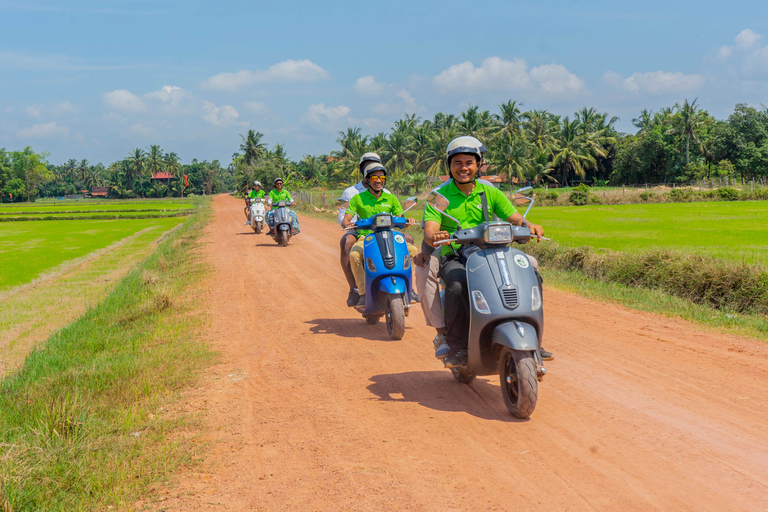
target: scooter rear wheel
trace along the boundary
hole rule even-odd
[[[404,310],[403,300],[401,296],[397,296],[389,298],[389,303],[386,314],[386,323],[388,332],[391,337],[396,340],[399,340],[403,338],[405,329]]]
[[[499,372],[501,389],[505,404],[511,414],[519,419],[526,419],[532,414],[536,406],[537,401],[538,385],[536,367],[533,352],[513,350],[506,346],[501,353],[499,361]]]

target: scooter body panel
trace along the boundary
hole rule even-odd
[[[385,314],[389,295],[402,295],[405,307],[408,308],[412,299],[412,272],[409,252],[403,234],[390,228],[380,228],[365,236],[364,241],[363,254],[366,279],[366,296],[364,316]],[[405,225],[405,219],[400,217],[393,217],[393,225]],[[366,219],[357,223],[359,228],[367,229],[370,224],[363,223]]]
[[[480,249],[470,254],[466,262],[468,288],[470,304],[470,325],[467,370],[476,375],[485,375],[497,373],[498,349],[494,349],[494,345],[506,346],[519,350],[537,350],[540,336],[543,332],[543,307],[532,311],[532,288],[539,285],[536,276],[525,253],[511,247],[504,246]],[[474,298],[474,291],[480,291],[486,303],[488,312],[481,312]],[[523,327],[523,336],[519,333],[515,321]]]

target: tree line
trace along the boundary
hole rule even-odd
[[[177,154],[173,152],[164,152],[159,145],[151,145],[145,150],[138,148],[133,150],[123,159],[105,166],[100,163],[92,164],[86,159],[79,160],[71,159],[61,165],[51,165],[46,160],[48,153],[36,153],[29,146],[20,151],[10,151],[0,148],[0,198],[5,201],[32,201],[39,197],[60,197],[69,195],[88,194],[98,187],[105,187],[108,197],[120,199],[142,197],[156,198],[167,197],[179,197],[182,191],[186,195],[211,194],[234,189],[232,171],[221,166],[217,159],[211,162],[194,160],[189,164],[182,164]],[[162,172],[164,177],[152,179]],[[187,176],[186,185],[183,176]]]
[[[294,187],[316,186],[336,188],[357,181],[357,163],[364,152],[374,151],[380,154],[389,172],[388,187],[402,192],[411,186],[421,189],[431,176],[446,175],[445,149],[450,140],[461,135],[474,135],[488,147],[488,172],[499,175],[508,183],[530,182],[535,185],[570,186],[585,182],[594,185],[625,185],[649,183],[681,183],[726,177],[732,180],[768,179],[768,109],[739,104],[726,120],[717,120],[694,101],[687,100],[656,111],[644,110],[631,122],[638,130],[630,135],[615,130],[616,117],[585,107],[565,117],[542,110],[523,111],[522,104],[512,100],[500,105],[495,113],[472,106],[458,115],[438,113],[430,120],[411,114],[396,121],[390,131],[368,136],[355,126],[338,133],[337,149],[322,155],[306,155],[298,162],[289,161],[280,143],[272,149],[262,142],[263,135],[252,130],[241,136],[240,152],[233,154],[236,186],[241,190],[255,178],[270,183],[277,175],[295,183]]]

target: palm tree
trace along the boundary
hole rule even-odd
[[[639,129],[638,130],[637,134],[646,133],[652,128],[653,124],[653,111],[651,110],[643,109],[640,114],[640,117],[632,119],[632,124]]]
[[[71,159],[65,164],[66,170],[65,174],[69,179],[74,185],[75,178],[77,173],[78,163],[75,159]]]
[[[523,114],[524,124],[527,139],[540,149],[549,151],[554,154],[553,144],[555,140],[555,135],[559,125],[559,118],[549,113],[545,110],[534,110]]]
[[[178,155],[175,152],[165,153],[165,155],[162,163],[166,173],[173,177],[178,177],[181,169],[181,166]],[[170,178],[167,178],[166,186],[170,186]]]
[[[546,181],[557,183],[557,180],[551,174],[554,170],[552,165],[551,154],[547,151],[534,147],[529,160],[528,165],[524,171],[526,180],[536,185],[540,185]]]
[[[525,171],[528,166],[528,158],[533,145],[527,142],[523,139],[515,136],[508,132],[504,131],[495,141],[493,155],[493,166],[496,173],[502,173],[507,175],[510,183],[514,183],[513,177],[519,182],[525,180]]]
[[[553,163],[554,167],[561,169],[562,175],[561,183],[567,186],[568,182],[568,177],[571,172],[582,179],[586,176],[585,169],[590,169],[596,167],[596,160],[592,153],[592,147],[586,140],[585,136],[580,135],[580,122],[577,118],[572,121],[567,117],[563,120],[559,136],[558,146],[555,152]]]
[[[154,176],[163,171],[163,155],[159,145],[151,145],[145,159],[145,164],[148,171],[152,176]]]
[[[246,165],[254,165],[258,159],[263,156],[266,150],[266,144],[261,141],[263,134],[249,130],[247,136],[240,135],[242,140],[240,147],[240,151],[244,152],[242,156]]]
[[[517,134],[523,121],[523,116],[520,107],[524,104],[511,100],[507,102],[499,105],[500,114],[493,114],[494,117],[500,125],[501,130],[505,131],[511,134]]]
[[[130,190],[134,190],[134,183],[135,179],[140,178],[145,170],[145,162],[146,154],[141,148],[136,148],[133,152],[129,154],[125,162],[126,164],[125,169],[128,180]]]
[[[667,133],[673,135],[679,135],[685,138],[686,144],[686,167],[690,162],[689,153],[690,139],[693,138],[701,147],[701,142],[698,137],[697,130],[704,124],[705,120],[704,114],[696,105],[697,97],[690,104],[686,98],[682,106],[679,102],[675,104],[674,109],[677,110],[677,114],[673,119],[673,127]]]

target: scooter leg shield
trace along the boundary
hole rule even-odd
[[[492,343],[508,347],[515,350],[528,351],[536,351],[538,348],[538,342],[537,333],[534,327],[528,323],[517,321],[509,321],[500,324],[495,327],[492,333],[491,339]]]

